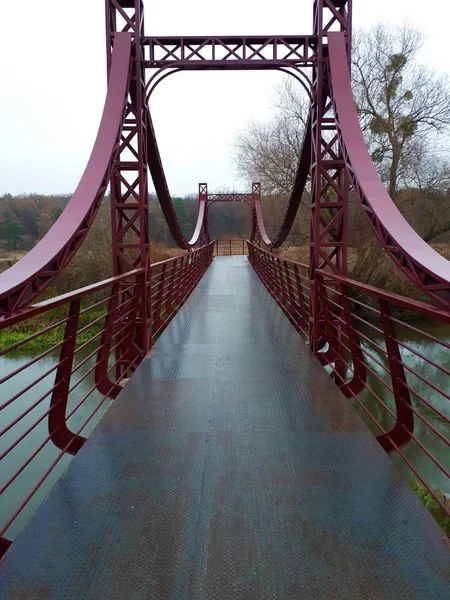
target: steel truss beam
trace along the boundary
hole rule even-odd
[[[144,54],[143,65],[147,68],[160,68],[174,67],[192,70],[207,69],[275,69],[288,66],[292,67],[311,66],[317,62],[317,36],[230,36],[170,37],[147,37],[142,39]]]

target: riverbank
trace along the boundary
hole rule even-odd
[[[22,352],[31,352],[39,350],[46,350],[59,343],[64,338],[65,322],[55,327],[51,327],[59,322],[64,321],[67,317],[67,308],[61,308],[28,320],[0,331],[0,351],[4,350],[13,346],[19,345]],[[76,342],[78,346],[87,342],[102,330],[104,319],[102,319],[106,313],[105,307],[98,309],[93,309],[86,313],[80,315],[79,326],[79,331]]]
[[[437,501],[423,485],[420,481],[413,477],[411,481],[411,486],[414,491],[425,508],[429,511],[440,527],[441,527],[448,537],[450,537],[450,517],[446,515]],[[439,500],[445,505],[447,501],[444,493],[440,490],[434,488],[434,492]]]

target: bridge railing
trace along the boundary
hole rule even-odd
[[[304,337],[308,337],[308,331],[310,315],[310,294],[309,269],[307,265],[277,256],[260,248],[248,241],[248,250],[249,260],[258,275],[270,293],[285,313],[294,326]]]
[[[149,284],[152,307],[153,321],[153,337],[158,336],[185,302],[210,264],[213,258],[214,242],[187,254],[153,264],[151,278]]]
[[[247,244],[246,240],[242,239],[232,239],[228,240],[216,240],[214,243],[214,256],[220,256],[245,255],[247,254]]]
[[[146,282],[144,269],[139,269],[39,303],[17,313],[4,316],[0,322],[0,556],[33,513],[40,502],[67,466],[71,456],[79,450],[105,410],[120,391],[123,383],[143,358],[139,338],[142,334],[141,312],[151,298],[153,322],[152,338],[158,336],[190,294],[212,260],[213,248],[212,244],[181,256],[151,265],[151,280]]]
[[[449,504],[438,490],[450,492],[450,473],[447,467],[450,453],[450,312],[323,271],[317,271],[314,283],[319,289],[320,304],[318,308],[319,333],[320,339],[316,349],[316,354],[333,379],[371,429],[384,449],[392,454],[393,460],[406,476],[411,478],[414,485],[423,486],[445,514],[450,517]],[[307,293],[309,285],[307,265],[280,258],[249,243],[249,259],[264,284],[296,328],[307,337],[310,310]],[[303,276],[299,285],[297,277],[298,272]]]

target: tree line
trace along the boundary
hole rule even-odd
[[[42,238],[62,213],[70,198],[70,194],[56,195],[26,194],[16,195],[6,194],[0,197],[0,249],[8,251],[28,251]],[[251,219],[250,211],[247,205],[226,204],[215,203],[210,211],[210,228],[212,237],[219,239],[226,237],[245,238],[249,235]],[[173,249],[174,243],[166,223],[161,209],[155,195],[150,195],[150,215],[151,237],[154,242]],[[174,206],[181,226],[185,236],[189,238],[194,231],[198,210],[198,197],[194,195],[189,195],[183,198],[179,197],[174,198]],[[104,198],[104,211],[109,209],[109,195]],[[104,223],[107,229],[109,224]]]

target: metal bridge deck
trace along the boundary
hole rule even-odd
[[[9,599],[216,599],[390,599],[442,600],[448,598],[449,570],[448,542],[398,474],[388,458],[342,396],[259,281],[244,257],[216,258],[185,307],[177,315],[50,494],[6,556],[0,572],[0,598]]]

